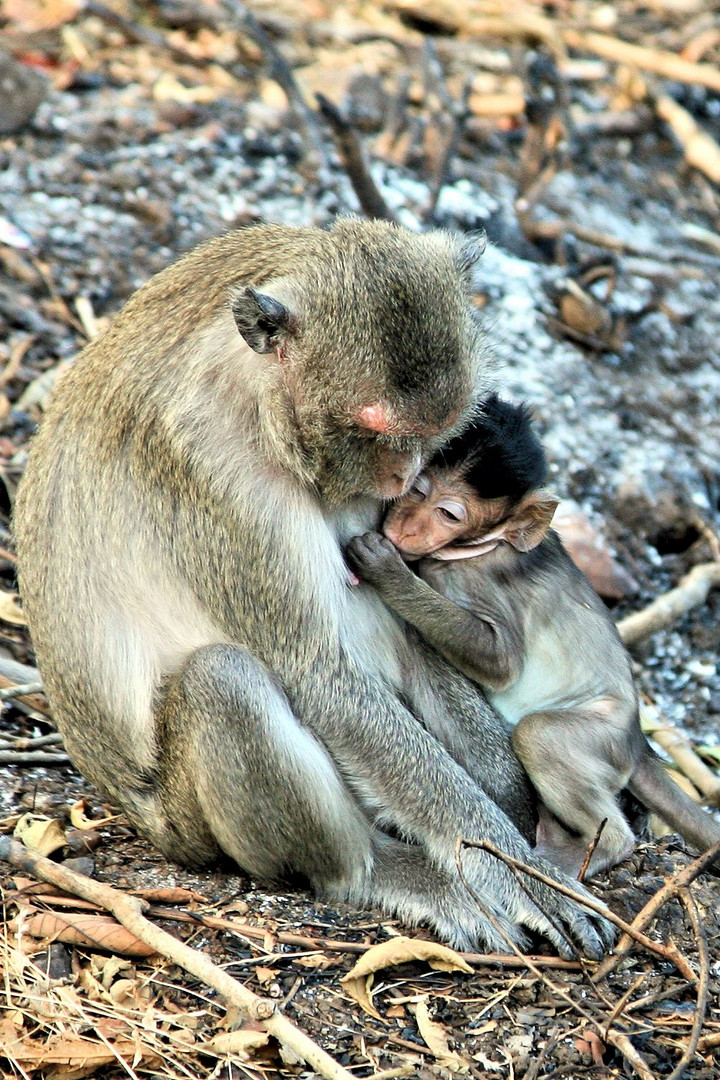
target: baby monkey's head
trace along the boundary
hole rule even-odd
[[[445,559],[463,558],[491,550],[502,541],[521,551],[527,551],[539,544],[546,533],[558,500],[541,488],[547,471],[544,451],[533,429],[529,410],[523,405],[514,405],[493,394],[483,401],[476,418],[463,433],[452,440],[433,457],[406,495],[391,505],[383,525],[383,532],[407,558],[430,556]]]

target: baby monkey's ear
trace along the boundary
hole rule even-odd
[[[503,539],[521,552],[528,552],[537,546],[546,536],[559,500],[553,493],[545,489],[538,489],[525,497],[514,509],[506,521]]]

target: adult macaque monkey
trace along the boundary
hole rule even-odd
[[[483,379],[483,345],[466,296],[477,248],[443,233],[415,235],[384,223],[345,220],[328,231],[267,225],[232,232],[196,250],[144,286],[62,379],[32,451],[15,513],[22,592],[49,698],[72,759],[169,858],[205,865],[223,851],[261,880],[297,876],[326,896],[379,905],[409,920],[425,920],[456,946],[508,947],[458,879],[452,849],[458,835],[488,837],[506,851],[530,860],[534,797],[502,726],[473,685],[410,634],[369,587],[351,588],[341,545],[380,521],[381,501],[404,494],[431,453],[465,424]],[[466,860],[472,885],[509,935],[522,942],[524,927],[537,929],[566,953],[568,938],[595,956],[609,941],[608,926],[545,886],[529,880],[530,900],[501,862],[474,852]]]
[[[691,843],[704,850],[720,841],[720,825],[682,792],[668,776],[641,731],[629,658],[606,608],[549,527],[558,500],[539,486],[545,478],[545,457],[525,409],[491,395],[477,420],[439,451],[405,496],[393,503],[383,523],[384,537],[372,532],[352,541],[347,552],[351,565],[378,590],[381,597],[449,661],[483,686],[492,704],[513,727],[512,744],[542,800],[537,851],[570,874],[577,874],[602,821],[607,820],[588,867],[593,874],[624,859],[631,851],[635,838],[615,798],[626,787],[648,808],[658,813]],[[417,562],[417,577],[398,554]]]

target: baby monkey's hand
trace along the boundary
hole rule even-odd
[[[396,547],[388,539],[376,532],[367,532],[361,536],[353,538],[347,546],[346,555],[349,565],[363,580],[376,584],[395,578],[399,575],[412,573],[404,562]]]

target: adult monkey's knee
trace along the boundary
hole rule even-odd
[[[159,771],[162,796],[170,818],[192,844],[194,836],[210,834],[216,844],[250,874],[267,881],[301,877],[320,889],[349,888],[369,875],[371,863],[370,825],[322,744],[298,722],[282,689],[266,667],[244,649],[230,645],[214,645],[196,651],[170,683],[157,719],[166,751]]]

